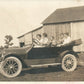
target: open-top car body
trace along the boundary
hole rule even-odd
[[[12,77],[10,78],[18,76],[22,70],[22,68],[38,67],[47,66],[57,65],[61,65],[63,70],[67,71],[68,72],[74,71],[76,69],[77,65],[77,61],[78,57],[77,53],[73,51],[73,46],[81,44],[82,43],[78,43],[76,44],[77,41],[74,41],[70,43],[62,46],[56,47],[58,46],[52,47],[48,46],[46,47],[42,47],[36,48],[32,46],[34,45],[26,46],[28,47],[18,48],[14,48],[4,49],[1,53],[0,62],[2,63],[0,64],[1,70],[0,69],[1,73],[2,74],[7,77]]]

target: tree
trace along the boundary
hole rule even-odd
[[[6,43],[5,48],[8,48],[14,44],[11,42],[13,39],[14,38],[10,35],[6,35],[4,41],[5,39],[5,45]]]

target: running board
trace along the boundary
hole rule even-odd
[[[46,64],[36,65],[31,65],[29,66],[33,68],[34,67],[46,67],[56,65],[61,65],[61,63],[54,63],[50,64]]]

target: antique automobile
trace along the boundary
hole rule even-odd
[[[11,48],[5,49],[1,52],[0,57],[0,69],[1,75],[2,73],[5,77],[12,78],[18,76],[21,72],[23,68],[30,68],[46,66],[61,65],[63,70],[69,72],[74,71],[77,67],[77,61],[78,57],[77,53],[73,51],[73,47],[76,46],[80,45],[81,44],[81,40],[80,39],[78,40],[73,41],[70,43],[65,45],[52,47],[50,46],[45,47],[41,47],[37,48],[33,47],[33,45],[28,46],[20,48]]]

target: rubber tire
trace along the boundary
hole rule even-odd
[[[8,57],[2,62],[0,68],[1,66],[1,70],[0,71],[2,75],[8,78],[13,78],[17,76],[21,73],[22,69],[22,64],[20,60],[18,58],[14,57]],[[4,63],[7,61],[5,60],[10,60],[8,59],[12,59],[16,61],[18,65],[18,71],[12,75],[8,75],[3,69]]]
[[[75,70],[77,67],[77,58],[72,54],[67,54],[63,57],[62,62],[62,69],[67,72],[71,72]],[[72,68],[68,69],[65,67],[64,62],[67,57],[69,57],[73,59],[74,64]]]

